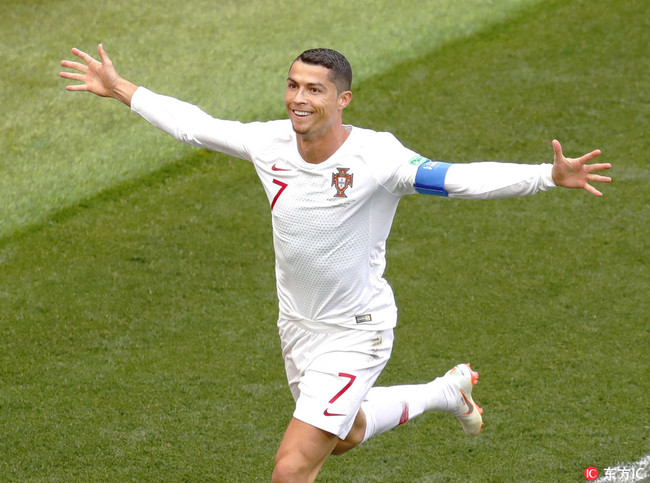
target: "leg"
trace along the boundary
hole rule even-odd
[[[359,411],[352,429],[346,439],[342,440],[334,435],[296,419],[292,418],[276,455],[276,462],[273,474],[272,481],[277,482],[293,482],[314,481],[320,469],[330,454],[340,455],[359,445],[364,440],[366,419],[363,411]]]
[[[354,448],[370,437],[402,424],[408,420],[425,412],[434,410],[452,413],[459,419],[466,433],[472,435],[479,435],[482,424],[481,410],[471,398],[472,386],[478,381],[478,374],[471,370],[469,365],[461,364],[449,371],[444,378],[439,378],[427,384],[372,388],[357,415],[353,426],[345,440],[337,438],[331,454],[340,455]],[[372,418],[373,423],[368,429],[368,417]],[[364,408],[371,413],[367,417]],[[319,467],[323,464],[328,455],[326,455]],[[447,382],[451,378],[451,385]]]
[[[441,411],[453,414],[460,422],[466,434],[475,436],[480,433],[482,425],[482,410],[472,399],[472,387],[478,380],[479,374],[471,369],[469,364],[459,364],[444,375],[427,384],[394,386],[388,387],[373,387],[368,393],[361,407],[363,413],[365,417],[365,433],[363,441],[393,428],[427,411]]]
[[[275,457],[275,466],[272,477],[272,482],[310,482],[314,481],[320,469],[340,440],[337,436],[320,429],[292,417]]]
[[[353,426],[345,440],[338,439],[338,443],[337,444],[332,452],[335,455],[340,455],[354,448],[363,442],[366,432],[366,417],[364,412],[361,408],[357,415]]]
[[[279,326],[288,382],[296,402],[296,408],[276,455],[276,462],[273,474],[273,481],[313,481],[330,454],[341,454],[359,444],[365,435],[365,418],[358,408],[390,357],[393,338],[392,330],[375,332],[343,329],[322,332],[312,331],[293,322],[280,320]]]

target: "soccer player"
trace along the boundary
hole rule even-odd
[[[557,186],[584,189],[597,196],[602,196],[589,182],[610,182],[611,178],[595,174],[611,165],[589,163],[601,153],[597,149],[577,159],[564,158],[559,141],[553,140],[554,164],[530,165],[502,163],[452,164],[432,161],[403,146],[393,135],[342,124],[342,113],[351,101],[351,66],[342,54],[326,48],[305,51],[290,65],[284,102],[289,119],[249,123],[216,119],[190,104],[151,92],[120,77],[100,43],[97,60],[76,48],[71,51],[83,62],[61,61],[74,72],[61,72],[61,77],[81,82],[65,87],[71,91],[86,91],[121,101],[156,127],[188,144],[225,153],[252,162],[268,198],[272,219],[279,312],[278,326],[288,382],[297,405],[277,452],[273,481],[313,481],[330,454],[342,454],[372,437],[429,410],[445,411],[458,418],[466,434],[478,435],[482,426],[482,411],[472,398],[472,388],[479,376],[468,364],[459,364],[430,383],[406,386],[372,387],[390,357],[397,310],[391,288],[384,278],[386,241],[399,200],[403,195],[421,193],[455,198],[482,199],[528,195]]]

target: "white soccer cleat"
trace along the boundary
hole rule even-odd
[[[447,372],[444,377],[451,386],[457,390],[458,399],[456,408],[451,412],[460,422],[462,427],[466,434],[473,436],[478,436],[483,425],[482,416],[483,410],[473,401],[471,393],[473,387],[478,381],[479,373],[472,370],[469,363],[465,364],[459,364]]]

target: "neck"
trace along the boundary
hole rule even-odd
[[[298,150],[303,159],[309,163],[318,164],[328,159],[341,147],[351,133],[340,124],[334,131],[326,135],[316,136],[311,136],[308,134],[297,134],[297,140]]]

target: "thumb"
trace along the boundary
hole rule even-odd
[[[554,151],[555,157],[556,159],[560,158],[561,159],[563,157],[561,144],[560,143],[557,139],[552,140],[552,144]]]
[[[102,43],[101,42],[98,46],[98,53],[102,64],[110,64],[111,62],[104,48]]]

